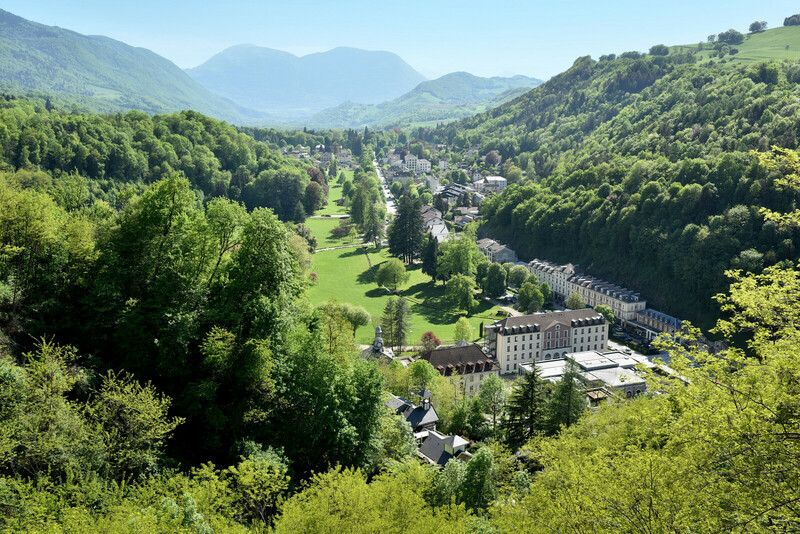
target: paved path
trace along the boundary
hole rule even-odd
[[[328,215],[313,215],[307,218],[320,219],[345,219],[350,217],[349,215],[345,214],[332,214]]]
[[[487,297],[483,297],[483,299],[498,307],[507,312],[512,316],[519,316],[524,314],[512,308],[505,305],[494,299]]]
[[[359,244],[346,245],[331,247],[319,248],[314,251],[316,252],[334,250],[351,248],[355,248],[364,246],[368,246],[371,244],[365,243],[357,243]]]

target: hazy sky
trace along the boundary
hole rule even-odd
[[[784,18],[800,11],[800,3],[787,1],[693,0],[551,1],[468,0],[383,2],[360,0],[282,0],[228,0],[221,3],[203,0],[0,0],[0,8],[31,20],[88,34],[101,34],[154,51],[184,68],[198,65],[216,53],[232,45],[249,43],[288,51],[300,55],[343,46],[395,52],[429,78],[461,69],[481,76],[523,74],[545,79],[569,67],[576,57],[636,50],[645,51],[653,44],[687,44],[704,40],[708,35],[734,28],[745,33],[751,21],[766,20],[770,27],[781,26]]]

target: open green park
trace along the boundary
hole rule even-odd
[[[331,217],[308,217],[304,224],[309,227],[317,239],[317,249],[345,246],[353,245],[361,243],[361,238],[357,235],[346,235],[342,237],[335,237],[332,232],[337,227],[344,221],[346,222],[350,219],[335,218]]]
[[[372,246],[360,246],[351,248],[325,251],[315,253],[311,270],[318,275],[318,281],[308,292],[310,300],[316,305],[323,303],[333,297],[338,301],[363,306],[375,320],[379,319],[390,294],[375,283],[373,275],[382,263],[391,257],[385,248],[379,251]],[[455,322],[463,315],[445,296],[445,287],[440,283],[435,283],[426,275],[421,272],[422,267],[418,264],[408,267],[409,281],[398,290],[397,295],[407,299],[412,313],[412,330],[409,336],[409,344],[416,344],[422,334],[430,330],[445,343],[452,341]],[[488,324],[502,317],[500,308],[480,300],[469,319],[477,338],[479,331],[480,323]],[[357,342],[364,344],[370,344],[375,334],[371,327],[362,327],[357,332]]]

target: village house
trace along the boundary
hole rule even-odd
[[[394,358],[394,354],[391,348],[385,347],[382,338],[382,330],[380,326],[376,326],[375,331],[375,335],[372,346],[363,350],[361,354],[361,358],[368,360],[391,362]]]
[[[437,465],[443,467],[453,458],[465,462],[471,459],[473,455],[465,450],[469,442],[459,436],[447,436],[435,431],[422,431],[418,437],[419,441],[418,456],[422,459],[433,465]]]
[[[572,353],[593,350],[606,351],[608,346],[608,323],[602,315],[591,309],[581,309],[540,313],[506,318],[485,327],[486,345],[487,352],[493,355],[502,373],[513,373],[518,371],[520,364],[561,359]]]
[[[517,261],[517,256],[515,252],[507,246],[488,238],[484,238],[476,241],[478,249],[490,262],[499,263],[513,263]]]
[[[474,396],[478,391],[483,380],[492,375],[499,374],[499,368],[491,356],[483,352],[477,345],[463,341],[451,346],[439,347],[420,357],[427,361],[445,377],[455,376],[459,377],[464,393],[469,397]]]
[[[430,402],[431,392],[426,390],[419,393],[420,400],[418,405],[404,398],[392,395],[385,405],[403,417],[410,425],[414,433],[418,433],[426,430],[431,431],[436,431],[436,424],[439,420],[438,414]]]

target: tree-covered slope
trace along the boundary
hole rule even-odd
[[[427,121],[445,121],[466,117],[501,104],[542,83],[540,80],[523,76],[482,78],[465,72],[454,72],[434,80],[424,81],[407,93],[393,100],[372,105],[368,104],[348,102],[315,114],[311,121],[312,126],[323,128],[339,128],[371,126],[398,125]]]
[[[49,191],[52,186],[70,195],[78,194],[74,184],[81,184],[78,201],[103,200],[120,207],[131,190],[141,190],[146,185],[178,172],[187,178],[198,198],[223,197],[244,202],[249,208],[270,207],[283,220],[301,220],[305,218],[306,190],[310,182],[306,164],[283,156],[231,126],[193,111],[151,116],[139,111],[109,115],[86,115],[46,109],[41,101],[0,97],[0,169],[20,171],[32,185]]]
[[[103,112],[136,109],[152,114],[191,109],[219,118],[241,122],[255,122],[264,115],[243,108],[208,91],[168,60],[146,49],[136,48],[103,36],[86,36],[65,29],[37,24],[0,9],[0,79],[4,90],[30,89],[63,95],[66,100],[75,102],[91,110]]]
[[[755,271],[780,261],[798,258],[798,229],[780,228],[760,217],[760,207],[788,210],[796,198],[775,188],[773,178],[749,151],[767,151],[772,144],[796,149],[800,127],[798,108],[800,64],[793,62],[729,66],[694,65],[692,55],[680,54],[659,57],[625,53],[623,58],[578,59],[570,69],[505,106],[432,132],[431,139],[464,147],[479,142],[483,152],[496,149],[506,161],[527,169],[527,179],[485,202],[485,231],[507,241],[524,256],[579,263],[592,273],[639,290],[653,306],[707,324],[714,312],[709,297],[725,288],[723,270],[732,267]]]
[[[307,117],[318,111],[348,101],[374,103],[397,97],[414,87],[425,78],[394,53],[340,47],[324,52],[298,57],[287,52],[251,45],[239,45],[224,50],[201,65],[185,71],[194,79],[213,92],[231,99],[240,104],[287,119]]]

